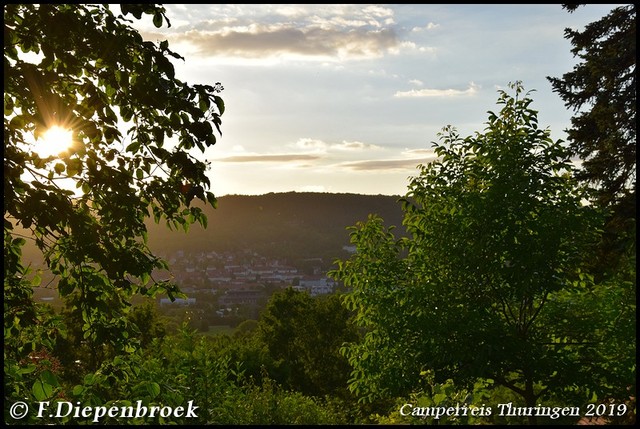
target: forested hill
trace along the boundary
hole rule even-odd
[[[346,228],[354,225],[359,221],[366,221],[369,214],[376,214],[384,218],[386,226],[394,225],[398,234],[402,233],[402,211],[397,196],[299,192],[287,192],[253,196],[231,195],[219,197],[217,209],[205,208],[209,226],[205,229],[197,225],[192,225],[188,233],[168,231],[164,222],[149,225],[149,245],[157,253],[168,253],[176,250],[193,251],[217,251],[250,249],[262,255],[292,260],[319,257],[330,263],[334,258],[344,256],[343,246],[349,245],[349,232]]]

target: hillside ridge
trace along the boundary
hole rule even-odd
[[[204,207],[208,220],[208,226],[205,230],[199,225],[192,225],[188,233],[168,230],[162,220],[159,224],[148,223],[150,248],[160,253],[167,253],[179,249],[185,251],[234,251],[248,249],[270,256],[288,259],[318,257],[331,259],[343,255],[339,251],[350,242],[347,228],[367,219],[370,213],[383,217],[387,226],[394,226],[401,231],[402,213],[398,196],[341,193],[297,192],[292,191],[259,195],[226,195],[218,198],[218,208]]]

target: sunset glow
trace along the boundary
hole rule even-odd
[[[36,151],[41,157],[56,156],[68,149],[71,145],[73,140],[73,132],[70,130],[60,126],[52,126],[49,130],[44,133],[42,137],[37,140],[36,145]]]

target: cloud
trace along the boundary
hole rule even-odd
[[[342,141],[341,143],[332,145],[331,146],[332,149],[353,151],[351,150],[378,150],[383,148],[373,144],[365,143],[358,141]]]
[[[415,170],[419,164],[429,161],[421,157],[420,159],[404,159],[382,160],[372,160],[341,163],[339,166],[344,168],[359,171],[386,171],[409,170]]]
[[[394,10],[376,5],[315,5],[302,7],[298,5],[216,5],[215,14],[208,10],[197,14],[197,7],[190,11],[177,7],[179,27],[174,26],[170,33],[160,33],[150,29],[143,34],[150,40],[169,38],[170,44],[188,45],[199,55],[215,57],[227,57],[247,59],[276,58],[287,56],[311,59],[349,59],[378,58],[400,44],[395,28]],[[202,19],[211,15],[217,18]]]
[[[338,167],[359,171],[388,171],[411,170],[415,170],[419,164],[424,164],[434,160],[437,156],[432,149],[421,148],[419,149],[406,149],[401,154],[406,157],[402,159],[383,159],[359,161],[345,162],[338,165]]]
[[[407,53],[412,53],[416,52],[420,54],[426,54],[424,53],[433,54],[437,54],[438,49],[434,47],[420,46],[413,42],[409,41],[402,41],[388,48],[389,53],[396,55]]]
[[[292,146],[299,149],[310,150],[316,152],[326,153],[326,152],[334,150],[341,151],[366,151],[383,149],[381,148],[383,147],[372,144],[356,141],[348,141],[344,140],[339,143],[328,143],[321,140],[309,138],[302,138],[292,145]]]
[[[315,57],[325,60],[329,58],[374,58],[383,56],[385,51],[393,47],[398,43],[396,35],[393,29],[370,30],[360,28],[344,31],[334,29],[281,27],[266,26],[254,24],[245,29],[232,29],[221,32],[212,32],[190,31],[182,35],[174,36],[174,41],[181,43],[186,42],[194,46],[200,55],[211,56],[226,56],[246,58],[265,58],[292,55],[302,57]]]
[[[418,90],[414,89],[407,91],[399,91],[394,94],[395,97],[403,98],[416,97],[447,97],[470,96],[475,95],[480,87],[474,83],[472,81],[466,90],[446,89],[441,90],[439,89],[422,89]]]
[[[429,22],[426,26],[422,27],[415,27],[410,31],[414,32],[418,32],[427,31],[433,30],[441,26],[440,25],[432,22]]]
[[[316,160],[322,158],[321,156],[301,154],[281,154],[263,155],[257,154],[259,155],[237,155],[211,160],[217,162],[239,163],[256,162],[284,162],[307,161]]]
[[[421,156],[430,158],[434,158],[437,156],[436,155],[433,149],[422,148],[420,149],[408,149],[402,152],[403,155],[407,155],[412,157],[415,156]]]
[[[319,152],[326,152],[328,145],[327,143],[321,140],[310,138],[299,138],[292,146],[299,149],[308,150]]]

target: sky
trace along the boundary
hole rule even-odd
[[[573,112],[568,110],[547,79],[569,73],[580,60],[572,55],[570,41],[564,38],[564,28],[583,29],[586,24],[600,19],[617,5],[591,3],[570,13],[557,4],[341,4],[318,5],[296,4],[165,4],[171,27],[154,28],[150,16],[132,24],[148,41],[169,41],[169,48],[184,57],[184,61],[173,61],[177,78],[189,84],[222,84],[225,109],[218,143],[196,157],[210,161],[211,190],[217,197],[230,194],[258,195],[274,192],[318,192],[405,195],[410,178],[418,174],[418,165],[435,159],[432,148],[444,126],[451,125],[464,137],[484,130],[489,112],[501,110],[496,103],[501,89],[511,94],[508,84],[519,80],[530,93],[541,127],[550,129],[552,139],[565,139]]]

